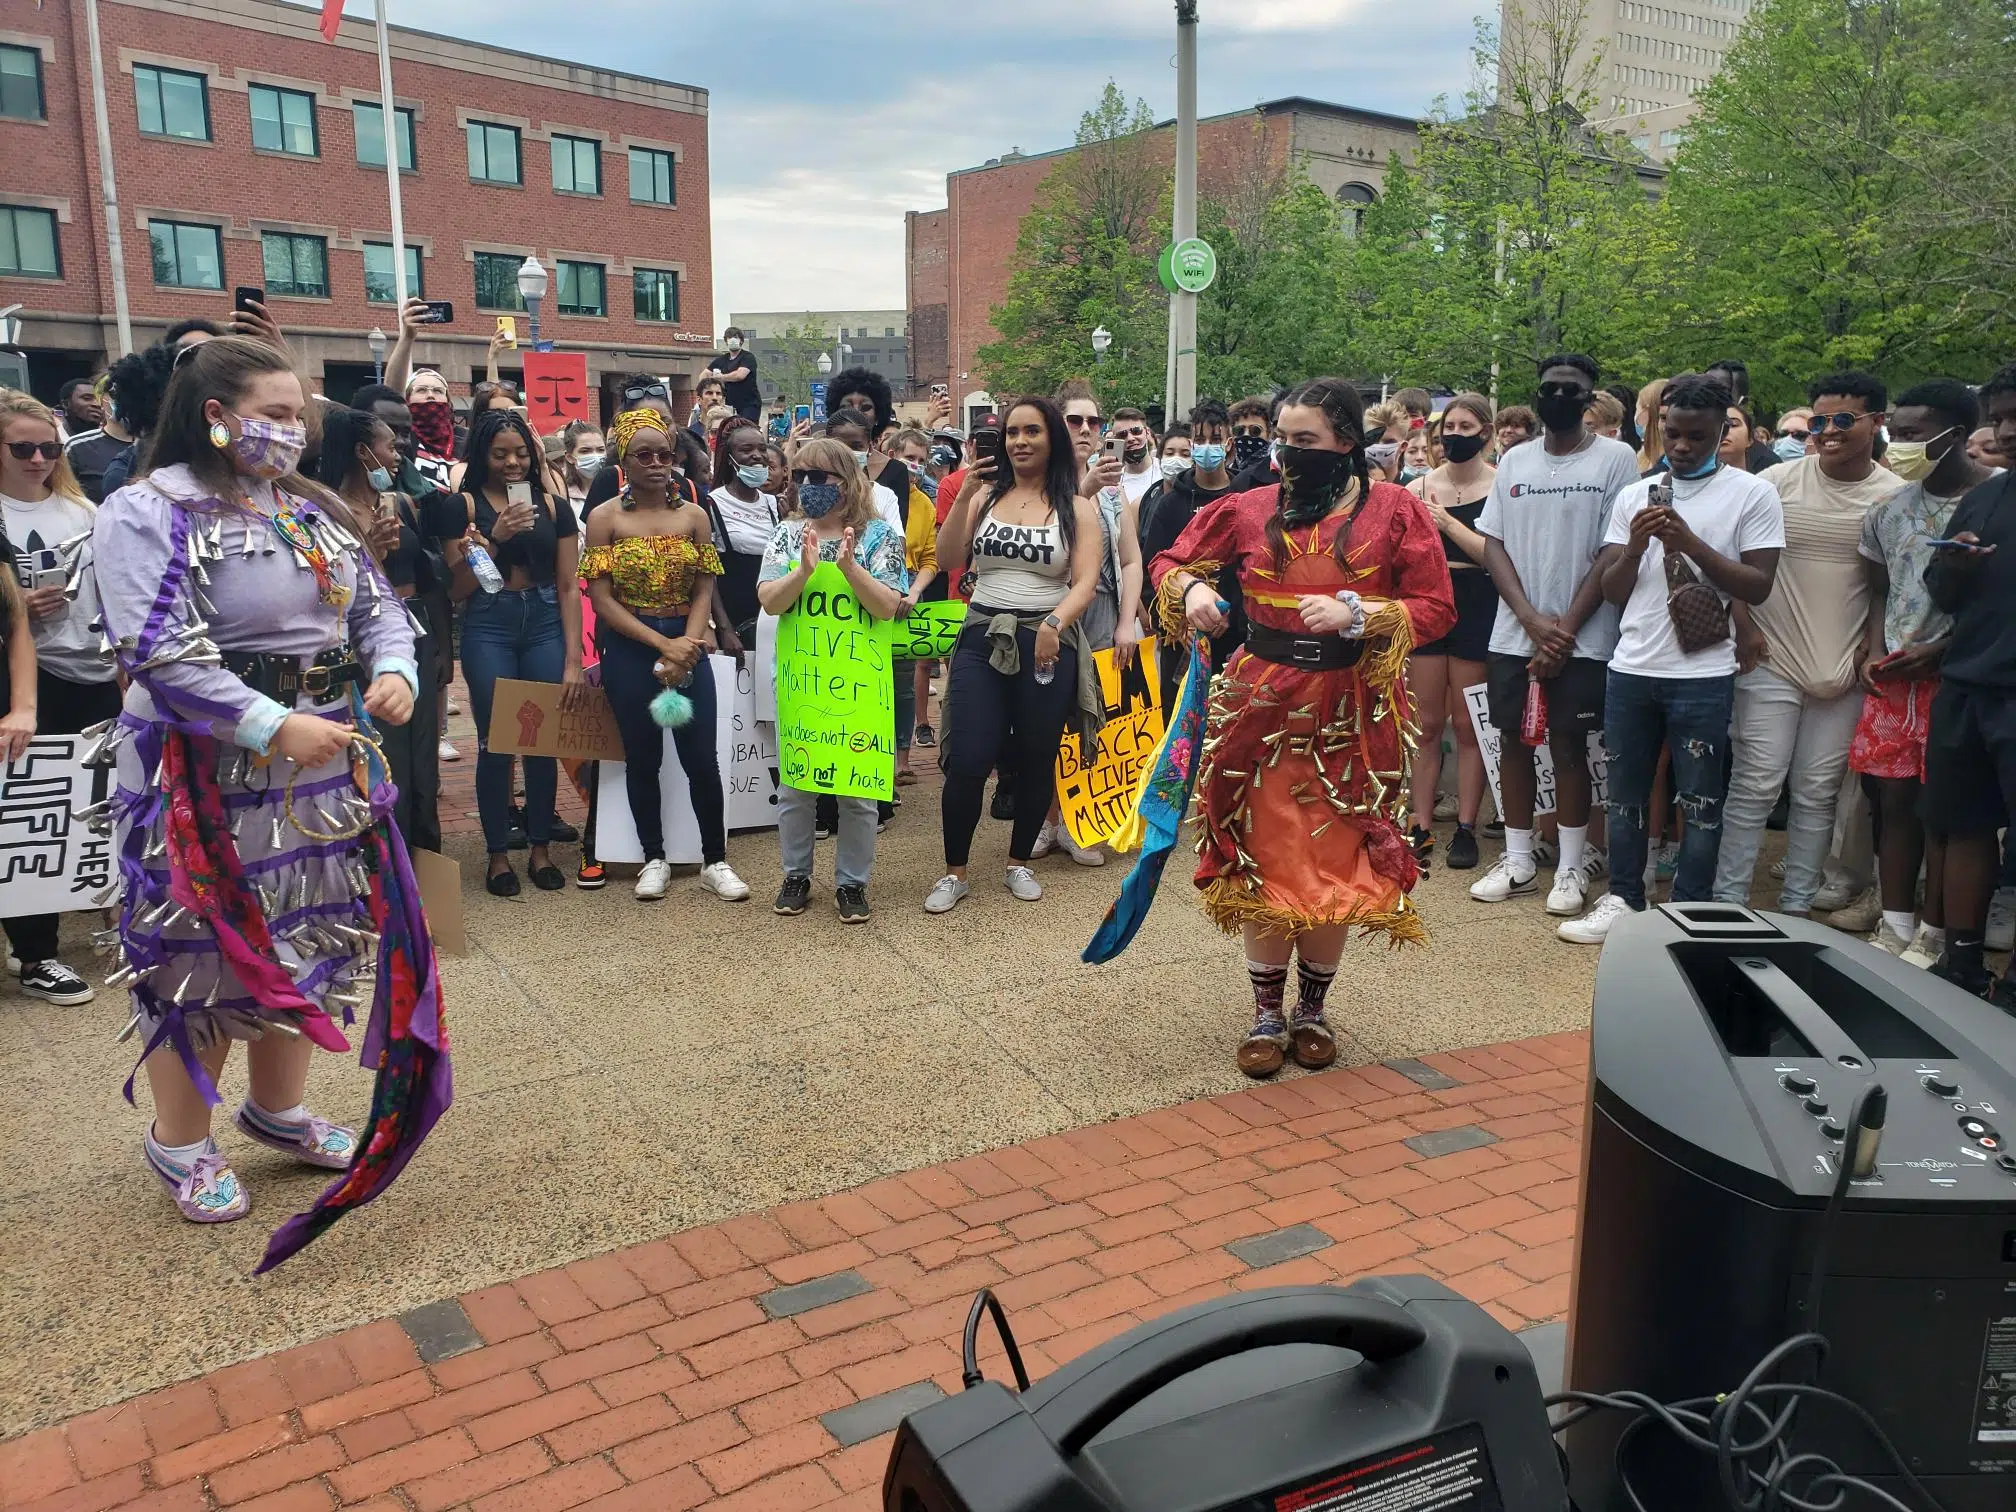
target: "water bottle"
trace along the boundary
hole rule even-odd
[[[503,590],[506,582],[486,548],[472,539],[467,543],[466,552],[468,563],[474,576],[485,593],[494,594]]]
[[[1034,677],[1037,684],[1046,686],[1054,682],[1055,672],[1055,661],[1048,665],[1039,664],[1035,670]]]

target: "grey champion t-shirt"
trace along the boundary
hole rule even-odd
[[[1640,476],[1634,452],[1619,441],[1593,435],[1579,451],[1564,455],[1550,455],[1542,438],[1516,445],[1500,461],[1493,488],[1475,526],[1480,533],[1499,540],[1516,570],[1528,600],[1543,614],[1564,615],[1598,555],[1614,498]],[[1618,610],[1605,601],[1579,629],[1574,656],[1608,661],[1619,638]],[[1537,649],[1508,606],[1500,601],[1489,645],[1491,653],[1531,657]]]

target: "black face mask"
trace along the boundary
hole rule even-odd
[[[1130,465],[1137,465],[1147,457],[1149,448],[1146,442],[1127,445],[1123,451],[1123,456],[1126,463]]]
[[[1232,444],[1232,453],[1236,470],[1245,470],[1267,452],[1267,439],[1264,435],[1241,434],[1234,437]]]
[[[1445,432],[1442,438],[1442,446],[1447,460],[1460,465],[1476,458],[1485,448],[1486,438],[1480,435],[1449,434]]]
[[[1542,394],[1535,400],[1535,408],[1547,430],[1558,434],[1574,430],[1582,420],[1588,401],[1588,394]]]
[[[1282,445],[1277,458],[1280,475],[1280,508],[1284,521],[1291,526],[1311,525],[1328,514],[1356,477],[1355,461],[1351,453]]]

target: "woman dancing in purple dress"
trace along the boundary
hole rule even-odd
[[[314,1206],[276,1233],[264,1263],[272,1265],[390,1183],[449,1101],[448,1065],[433,958],[405,850],[389,818],[394,797],[370,721],[406,721],[417,685],[412,624],[335,496],[295,474],[306,440],[303,387],[283,353],[258,341],[225,337],[192,350],[166,393],[145,476],[106,500],[93,536],[106,642],[129,682],[122,716],[104,733],[95,760],[117,766],[117,792],[93,823],[116,829],[122,899],[119,928],[100,938],[119,958],[107,985],[128,987],[155,1111],[144,1152],[187,1219],[228,1222],[248,1212],[249,1196],[210,1134],[217,1079],[233,1039],[247,1040],[251,1092],[233,1116],[241,1134],[308,1164],[347,1172]],[[360,1133],[310,1113],[303,1105],[311,1048],[348,1049],[340,1027],[370,1003],[363,1060],[379,1072],[369,1126]]]

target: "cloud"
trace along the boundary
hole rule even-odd
[[[1173,8],[1163,0],[1025,0],[1011,11],[926,0],[857,0],[845,7],[790,0],[744,0],[735,6],[666,6],[662,0],[593,0],[561,10],[551,0],[394,0],[392,18],[443,33],[708,88],[716,328],[735,310],[900,308],[905,300],[904,211],[942,207],[945,175],[1015,148],[1034,154],[1065,146],[1109,78],[1165,119],[1175,110]],[[1421,0],[1402,15],[1366,0],[1203,0],[1199,40],[1200,110],[1207,115],[1241,110],[1263,100],[1299,95],[1400,114],[1421,115],[1437,95],[1459,93],[1467,84],[1475,0]],[[369,17],[370,5],[351,0],[350,14]]]

